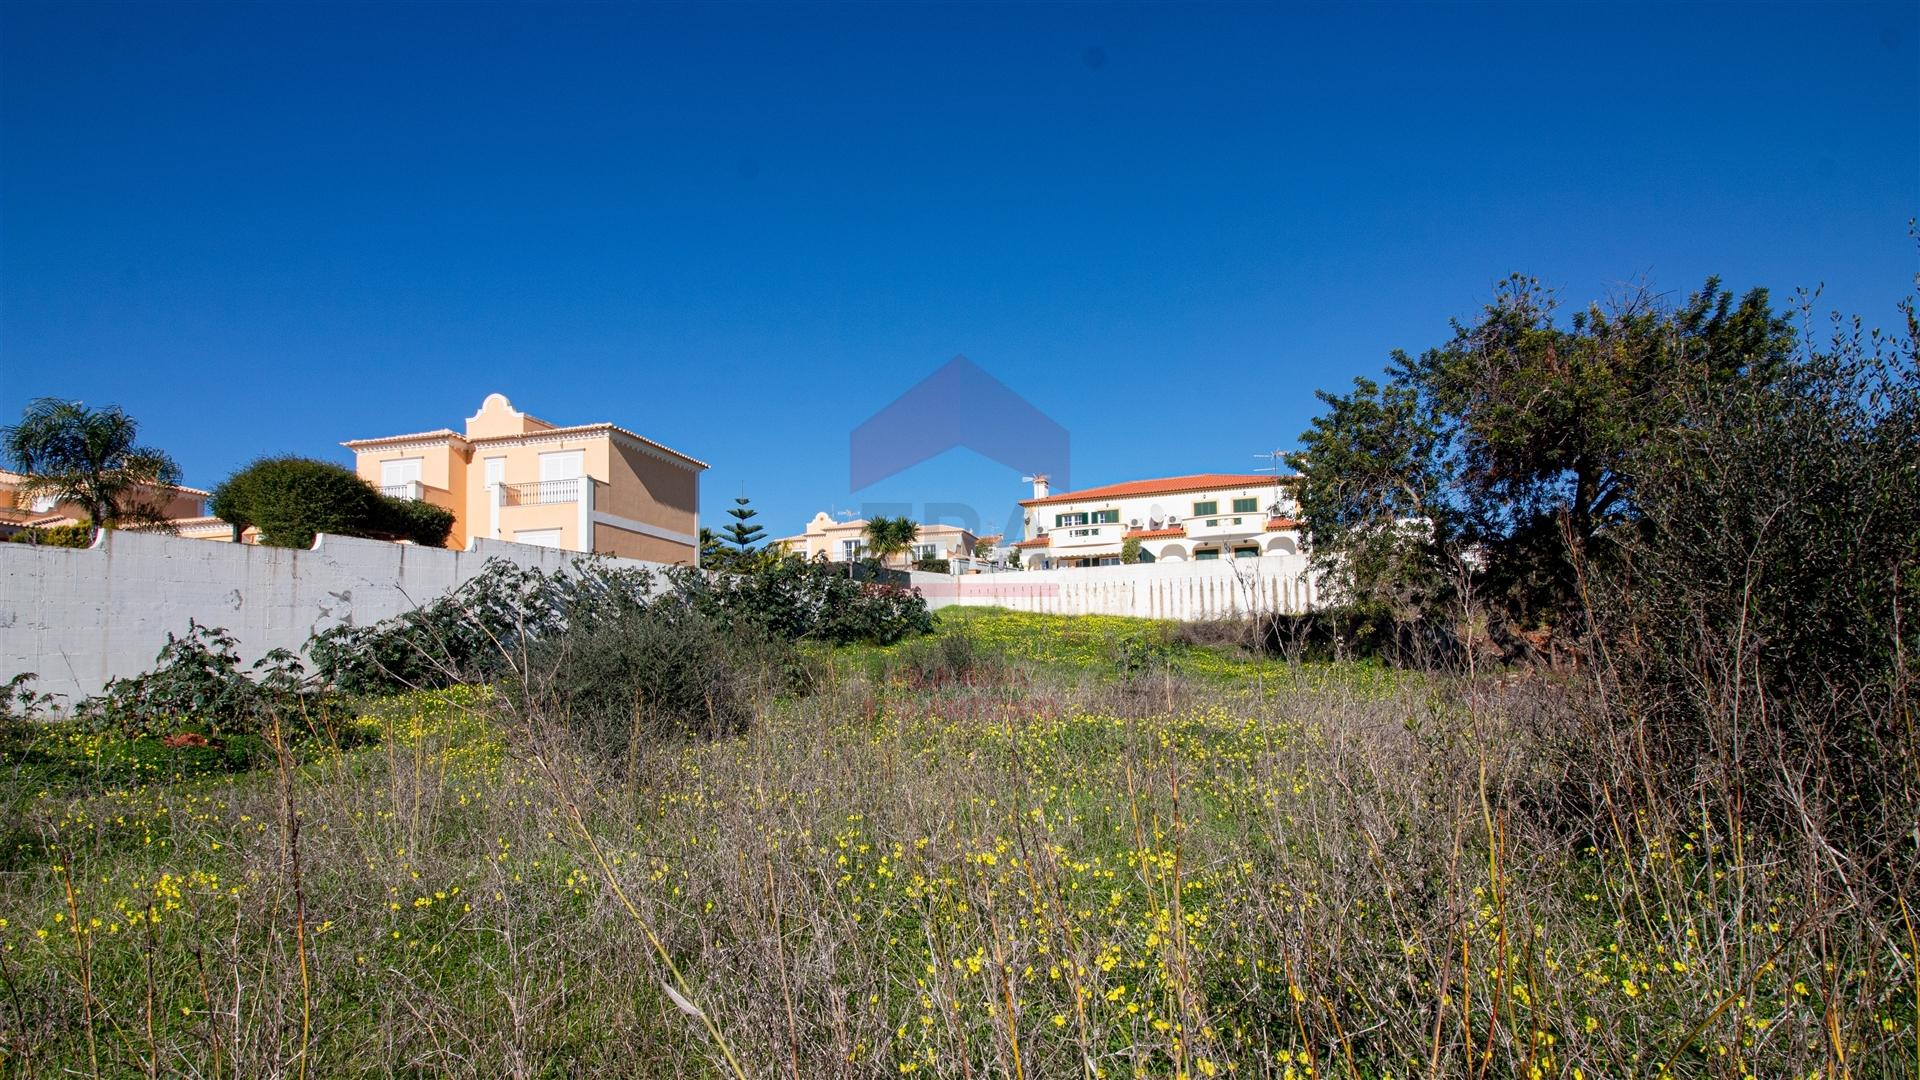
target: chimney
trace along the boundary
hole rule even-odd
[[[1035,475],[1031,478],[1033,494],[1031,498],[1038,499],[1048,498],[1049,493],[1049,478],[1045,475]]]

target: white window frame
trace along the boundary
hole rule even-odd
[[[382,487],[394,487],[422,482],[422,470],[424,459],[420,457],[386,459],[380,462],[381,478],[380,482]]]
[[[577,479],[584,476],[584,449],[575,449],[539,453],[539,474],[538,479],[542,482]]]

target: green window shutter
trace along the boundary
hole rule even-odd
[[[1219,559],[1221,553],[1216,549],[1204,549],[1196,552],[1194,556],[1196,561],[1213,560]]]
[[[1251,513],[1257,511],[1258,503],[1257,498],[1238,498],[1233,501],[1232,508],[1234,513]]]
[[[1258,556],[1258,548],[1243,547],[1234,549],[1234,558],[1250,558]]]
[[[1193,516],[1199,517],[1216,514],[1218,503],[1214,500],[1193,503]]]

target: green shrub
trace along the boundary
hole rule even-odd
[[[451,511],[421,501],[386,496],[351,470],[334,463],[300,456],[260,459],[229,478],[214,491],[210,509],[215,516],[241,527],[258,526],[264,546],[309,547],[318,533],[392,540],[408,540],[424,546],[444,547],[455,519]]]
[[[95,533],[94,527],[86,524],[72,524],[35,528],[24,528],[6,538],[10,542],[53,547],[83,549],[92,546]]]
[[[343,625],[317,634],[307,646],[319,679],[335,689],[354,694],[380,694],[490,680],[515,670],[530,645],[570,626],[619,617],[641,607],[655,586],[650,572],[612,568],[603,558],[577,558],[567,572],[552,574],[491,558],[480,573],[448,594],[410,611],[369,626]]]
[[[599,559],[579,559],[564,573],[548,574],[496,560],[451,594],[374,626],[340,626],[317,635],[307,647],[319,679],[333,689],[356,694],[378,694],[491,680],[528,671],[533,647],[550,638],[583,634],[604,623],[621,624],[657,604],[681,605],[709,623],[749,641],[893,642],[932,630],[932,620],[924,602],[912,589],[846,579],[824,565],[793,556],[762,555],[748,571],[712,575],[690,568],[669,569],[662,596],[650,572],[616,569]],[[810,680],[798,671],[786,682],[797,687]]]
[[[380,538],[410,541],[421,546],[444,547],[453,527],[455,516],[451,510],[422,501],[383,495],[384,512]]]
[[[951,632],[906,641],[884,660],[884,672],[889,681],[902,682],[916,689],[929,689],[952,685],[977,685],[1006,680],[1010,674],[1010,667],[1003,653],[983,643],[973,635],[965,632]]]
[[[1621,567],[1595,576],[1598,626],[1611,646],[1601,673],[1610,681],[1608,701],[1624,693],[1623,723],[1643,727],[1648,766],[1679,786],[1702,776],[1739,795],[1743,813],[1821,832],[1821,842],[1857,856],[1861,865],[1913,856],[1913,821],[1920,804],[1920,739],[1912,720],[1912,657],[1920,652],[1920,621],[1911,616],[1920,587],[1920,473],[1914,448],[1920,444],[1920,343],[1907,338],[1905,356],[1868,355],[1850,344],[1837,356],[1812,355],[1782,374],[1703,389],[1684,402],[1691,423],[1668,443],[1641,446],[1632,458],[1644,517],[1618,536]]]
[[[301,692],[303,667],[287,650],[275,650],[246,669],[236,651],[237,640],[223,628],[207,627],[190,620],[186,634],[178,637],[170,633],[152,671],[110,682],[102,694],[84,699],[75,708],[77,717],[132,738],[196,731],[214,737],[252,732],[270,709],[291,705]]]
[[[300,456],[259,459],[215,488],[210,505],[213,515],[241,527],[258,527],[263,545],[283,547],[310,547],[317,533],[362,535],[367,524],[384,518],[386,510],[379,492],[352,471],[336,464]]]
[[[1164,631],[1155,628],[1125,634],[1109,643],[1108,655],[1117,673],[1123,677],[1164,674],[1174,666],[1175,646]]]
[[[743,732],[751,719],[754,686],[775,669],[770,662],[776,652],[762,640],[735,632],[683,602],[667,600],[614,619],[597,620],[532,644],[514,692],[526,716],[557,721],[579,738],[587,750],[604,759],[630,761],[648,744],[688,737],[711,738]]]
[[[933,621],[923,599],[912,588],[853,579],[825,563],[791,555],[769,557],[751,571],[710,576],[685,568],[670,572],[671,585],[704,614],[722,624],[786,641],[819,640],[840,644],[859,642],[891,644],[909,636],[931,632]]]

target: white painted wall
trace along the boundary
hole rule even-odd
[[[1272,555],[1259,558],[1194,562],[1173,562],[957,576],[915,572],[911,576],[932,609],[954,606],[994,606],[1023,611],[1058,614],[1104,614],[1187,621],[1254,612],[1301,613],[1310,609],[1317,596],[1308,558],[1298,555]]]
[[[366,626],[437,598],[479,573],[491,556],[555,572],[569,566],[576,553],[477,538],[465,552],[332,536],[319,536],[312,551],[204,541],[147,533],[103,531],[93,548],[80,550],[0,543],[0,683],[20,672],[36,672],[35,690],[68,695],[69,700],[100,691],[108,680],[149,670],[168,633],[184,633],[190,619],[232,631],[248,663],[276,648],[301,649],[313,633],[347,622]],[[660,565],[612,558],[612,565],[660,570]]]

